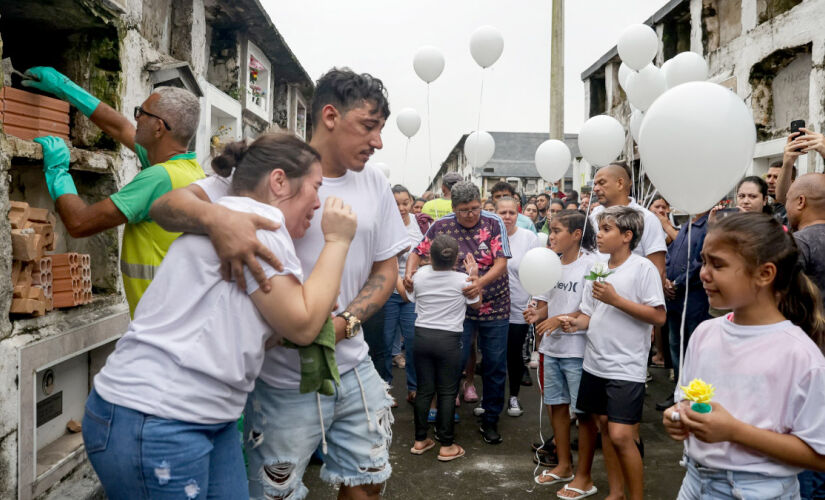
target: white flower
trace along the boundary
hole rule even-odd
[[[596,262],[591,269],[592,273],[598,276],[606,276],[610,272],[607,262]]]

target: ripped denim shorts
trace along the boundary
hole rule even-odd
[[[302,394],[296,389],[275,388],[258,379],[254,391],[249,394],[245,410],[244,439],[248,465],[250,496],[254,498],[286,498],[300,500],[306,497],[309,491],[301,480],[312,454],[319,448],[323,453],[324,465],[321,470],[321,478],[331,484],[353,486],[384,483],[390,476],[389,450],[392,434],[391,398],[388,394],[386,384],[377,373],[369,356],[354,369],[341,375],[341,383],[332,397],[312,393]]]

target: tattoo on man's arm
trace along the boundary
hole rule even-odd
[[[156,222],[165,230],[175,232],[204,233],[204,229],[201,223],[196,219],[183,212],[170,207],[168,200],[164,199],[158,199],[153,206],[151,212]]]
[[[387,279],[382,273],[377,273],[369,277],[357,296],[346,309],[349,312],[355,316],[362,322],[366,321],[370,317],[382,307],[383,303],[379,304],[375,302],[381,297],[378,297],[384,289]]]

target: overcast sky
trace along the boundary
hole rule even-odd
[[[480,129],[491,131],[544,132],[549,130],[550,26],[551,0],[439,0],[309,0],[301,2],[262,1],[274,23],[311,77],[316,79],[332,66],[348,66],[359,72],[368,72],[382,79],[388,90],[392,113],[407,107],[414,107],[422,117],[422,129],[411,139],[405,160],[406,139],[397,128],[393,113],[383,132],[384,147],[372,159],[391,166],[391,183],[403,183],[415,194],[420,194],[462,134],[475,130],[478,118],[482,69],[476,65],[469,52],[469,38],[476,27],[490,24],[503,32],[504,50],[499,61],[485,72]],[[667,0],[568,0],[565,5],[565,132],[577,133],[584,120],[584,89],[580,74],[614,45],[626,25],[642,22],[664,4]],[[430,85],[430,99],[432,146],[431,163],[428,158],[426,95],[428,86],[414,74],[412,62],[416,49],[424,45],[438,46],[445,55],[446,65],[443,74]]]

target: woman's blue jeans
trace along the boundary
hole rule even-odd
[[[416,316],[414,303],[404,301],[399,294],[394,292],[383,307],[384,311],[384,337],[386,349],[385,366],[385,380],[388,384],[392,384],[392,348],[399,327],[401,332],[405,347],[406,375],[408,392],[416,391],[417,386],[413,352],[414,348],[415,324]]]
[[[83,439],[89,459],[102,484],[108,498],[113,500],[126,499],[249,499],[248,486],[242,451],[240,434],[235,421],[210,425],[190,423],[156,417],[104,401],[93,388],[87,400],[82,425]]]

